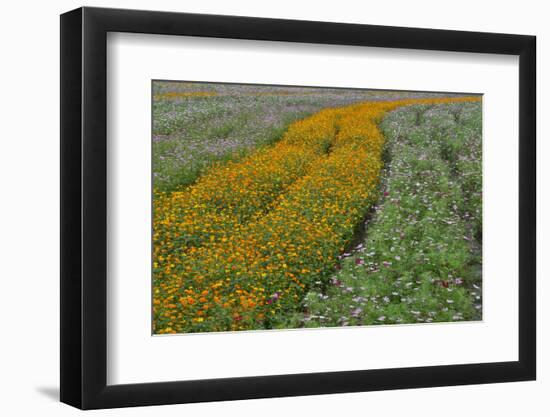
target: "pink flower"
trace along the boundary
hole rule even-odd
[[[351,316],[354,317],[358,317],[361,313],[363,311],[362,308],[358,307],[359,308],[356,308],[351,312]]]

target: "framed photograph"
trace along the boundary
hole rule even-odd
[[[536,375],[535,41],[533,36],[84,7],[61,15],[61,401],[82,409],[88,409],[534,380]]]

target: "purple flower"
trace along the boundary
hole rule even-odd
[[[266,301],[267,304],[271,304],[276,301],[280,298],[280,292],[275,292],[271,297],[271,298]]]
[[[334,276],[331,280],[331,283],[336,286],[341,286],[342,282],[336,278]]]
[[[363,310],[361,309],[363,308],[358,307],[353,310],[352,309],[351,316],[354,317],[358,317]]]

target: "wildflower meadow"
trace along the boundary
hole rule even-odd
[[[462,321],[481,320],[482,190],[481,151],[481,96],[370,90],[266,86],[153,81],[153,152],[152,231],[153,334],[164,334]]]

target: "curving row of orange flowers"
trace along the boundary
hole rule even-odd
[[[240,228],[253,216],[263,214],[277,197],[292,183],[307,173],[313,162],[329,149],[336,136],[336,123],[338,110],[322,110],[309,118],[293,123],[276,146],[261,149],[245,159],[238,162],[229,162],[212,168],[193,185],[183,190],[169,193],[156,193],[154,197],[155,216],[154,220],[156,249],[160,250],[164,248],[161,261],[176,256],[180,257],[182,251],[188,251],[207,242],[220,241]]]
[[[431,104],[477,99],[464,97],[448,99],[417,99],[388,102],[372,102],[325,110],[292,125],[280,142],[270,148],[260,150],[242,161],[213,168],[193,186],[182,191],[155,195],[154,214],[154,258],[153,263],[154,285],[154,333],[172,333],[289,327],[288,319],[295,311],[311,283],[324,280],[333,270],[337,258],[352,237],[356,226],[361,222],[372,203],[376,201],[384,139],[377,126],[383,115],[399,106],[414,104]]]

